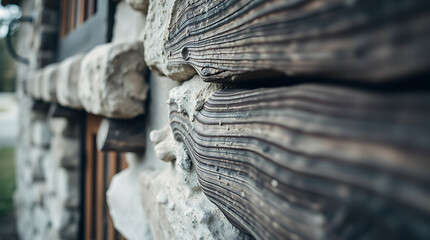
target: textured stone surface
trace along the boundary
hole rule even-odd
[[[71,138],[65,138],[56,136],[52,138],[51,145],[52,149],[51,150],[56,166],[61,167],[78,167],[80,163],[80,156],[79,151],[80,147],[80,143],[79,139]]]
[[[82,104],[86,111],[91,113],[114,118],[132,118],[144,112],[144,100],[146,99],[147,87],[144,76],[145,76],[146,69],[142,54],[143,48],[141,41],[132,43],[115,43],[100,45],[95,48],[85,56],[81,63],[81,72],[79,80],[79,90],[78,94]]]
[[[42,90],[41,85],[42,87],[43,72],[40,70],[33,72],[29,77],[27,81],[27,90],[29,95],[36,99],[42,99]]]
[[[175,141],[172,134],[166,133],[171,127],[166,127],[159,131],[151,134],[154,141],[159,142],[154,146],[162,157],[174,152],[174,163],[163,170],[145,170],[141,173],[140,178],[142,202],[151,227],[151,231],[155,239],[242,239],[248,237],[239,232],[236,228],[232,226],[217,207],[209,201],[202,191],[197,179],[197,175],[190,159],[183,145]],[[168,141],[172,144],[163,144]],[[163,147],[157,147],[160,143]]]
[[[73,207],[75,208],[79,207],[80,199],[80,191],[79,193],[80,185],[80,172],[77,170],[72,170],[60,168],[57,173],[57,178],[56,195],[59,201],[63,203],[65,207],[69,208]]]
[[[47,102],[55,102],[56,100],[56,87],[58,72],[58,65],[56,64],[52,64],[47,66],[43,69],[41,87],[41,91],[42,99]]]
[[[146,17],[143,13],[139,11],[135,11],[130,5],[123,1],[122,1],[117,4],[115,14],[115,18],[113,30],[113,35],[112,42],[138,41],[143,38],[143,32],[146,21]]]
[[[155,145],[154,149],[156,154],[158,158],[164,161],[169,162],[175,160],[175,152],[174,148],[170,147],[175,144],[174,141],[172,131],[169,125],[168,125],[163,128],[159,130],[157,130],[151,131],[150,135],[150,139]]]
[[[141,202],[138,179],[139,173],[141,172],[140,168],[136,166],[137,162],[128,160],[128,168],[115,175],[112,179],[107,194],[107,202],[109,206],[110,214],[112,217],[114,225],[123,236],[127,239],[131,240],[148,239],[146,240],[152,239],[152,235],[148,223],[147,219],[142,207]]]
[[[141,11],[142,13],[146,13],[148,8],[149,1],[147,0],[125,0],[125,2],[131,6],[134,9],[138,11]]]
[[[32,147],[30,151],[30,158],[29,156],[32,176],[33,180],[43,180],[45,176],[44,177],[43,163],[46,152],[45,150],[37,147]]]
[[[221,88],[221,84],[203,82],[200,77],[196,75],[190,80],[185,82],[180,86],[173,88],[169,93],[169,101],[170,103],[174,102],[178,106],[179,110],[177,111],[186,113],[189,117],[192,122],[196,113],[202,108],[205,101],[216,91]]]
[[[79,132],[79,122],[75,120],[77,119],[56,118],[52,118],[50,121],[50,127],[53,133],[53,134],[68,138],[78,138],[80,133]]]
[[[145,26],[144,34],[145,58],[146,63],[151,70],[156,72],[161,75],[166,76],[174,80],[186,80],[196,74],[195,70],[191,67],[187,65],[177,65],[173,66],[169,64],[167,60],[168,54],[164,49],[164,43],[168,34],[168,25],[170,21],[175,1],[171,0],[160,1],[156,0],[150,0],[147,15],[147,22]]]
[[[73,56],[62,61],[59,67],[58,74],[58,79],[56,89],[58,103],[59,103],[63,106],[80,109],[83,108],[78,96],[79,89],[78,85],[80,73],[81,62],[84,56],[82,53],[77,55]]]
[[[37,146],[41,147],[45,147],[49,145],[50,137],[51,136],[49,127],[47,121],[37,120],[32,123],[31,129],[32,133],[32,143]]]
[[[147,170],[142,173],[140,178],[142,189],[142,202],[150,223],[152,233],[155,239],[242,239],[247,237],[239,232],[236,228],[231,225],[218,208],[209,201],[196,184],[192,189],[177,173],[178,169],[172,166],[162,171],[155,171]],[[189,175],[190,178],[196,178],[196,176]]]

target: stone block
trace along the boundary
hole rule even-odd
[[[163,128],[159,130],[155,130],[151,131],[150,135],[150,139],[154,144],[154,146],[155,152],[158,158],[164,161],[168,162],[172,161],[176,159],[175,152],[175,144],[172,131],[170,125],[168,125]]]
[[[247,239],[247,237],[232,225],[215,205],[209,201],[202,191],[197,189],[193,189],[184,181],[179,176],[176,169],[171,166],[162,171],[153,171],[147,170],[143,171],[140,178],[142,203],[151,228],[154,239]]]
[[[149,0],[125,0],[125,2],[131,6],[131,7],[137,11],[141,11],[142,13],[146,13],[148,9]]]
[[[79,123],[80,122],[76,120],[72,120],[65,118],[53,118],[51,119],[50,120],[50,128],[55,135],[59,137],[72,138],[79,138],[80,132]]]
[[[76,168],[80,166],[80,143],[79,139],[75,138],[65,138],[60,136],[56,136],[52,138],[51,145],[51,151],[54,163],[55,162],[56,167]]]
[[[63,168],[57,169],[57,175],[56,196],[59,201],[63,202],[67,208],[75,208],[79,207],[80,199],[80,171],[76,170],[77,169],[72,170],[68,170]]]
[[[41,91],[42,99],[47,102],[56,102],[56,85],[58,73],[58,65],[56,64],[52,64],[47,66],[43,69],[41,87]]]
[[[33,147],[30,151],[30,157],[29,155],[30,162],[30,166],[29,166],[31,170],[33,181],[40,181],[44,179],[45,178],[44,173],[43,164],[46,153],[45,150],[37,147]],[[25,167],[27,166],[22,166]]]
[[[127,239],[133,240],[134,239],[152,239],[151,233],[140,199],[140,193],[138,180],[140,172],[138,168],[130,167],[115,175],[112,179],[108,190],[106,194],[109,211],[116,229]]]
[[[144,101],[147,96],[147,85],[145,79],[146,68],[143,57],[143,46],[141,42],[135,42],[131,43],[111,43],[100,45],[95,48],[85,56],[81,63],[81,74],[79,80],[79,90],[78,94],[82,104],[86,111],[95,114],[113,118],[132,118],[144,112]]]
[[[37,235],[32,239],[38,240],[36,239],[44,240],[46,239],[49,231],[49,226],[50,222],[48,212],[43,207],[39,206],[35,206],[34,211],[33,209],[34,225],[34,230],[35,228]]]
[[[62,201],[52,196],[47,202],[48,202],[47,206],[49,215],[53,229],[57,231],[60,238],[72,239],[76,239],[78,231],[79,219],[79,209],[70,209],[65,207]]]
[[[32,133],[31,136],[33,145],[40,147],[48,147],[49,145],[50,137],[51,135],[49,127],[47,121],[39,120],[37,120],[32,123],[31,129]]]
[[[32,198],[32,203],[34,204],[38,204],[38,205],[42,204],[44,198],[45,192],[45,184],[42,182],[34,182],[31,187]]]
[[[30,75],[26,83],[26,89],[28,94],[32,97],[36,99],[41,99],[42,97],[41,87],[42,79],[42,70],[37,70],[39,71],[36,71]]]
[[[58,74],[58,78],[56,87],[56,91],[58,103],[62,105],[67,107],[81,109],[82,105],[79,99],[78,94],[79,89],[78,85],[80,74],[81,62],[85,54],[79,54],[74,56],[73,56],[64,60],[60,63]]]
[[[51,195],[55,194],[56,188],[57,183],[58,185],[57,177],[58,173],[58,169],[52,156],[52,151],[51,151],[46,154],[46,155],[42,164],[43,169],[44,173],[45,191],[45,195]]]
[[[122,1],[117,4],[115,14],[115,18],[113,30],[113,37],[112,42],[139,41],[143,36],[143,32],[146,20],[146,16],[141,12],[133,10],[126,2]]]

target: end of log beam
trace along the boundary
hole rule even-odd
[[[193,67],[205,81],[215,82],[250,81],[246,78],[236,79],[240,75],[257,71],[267,71],[280,72],[288,76],[316,76],[372,83],[385,82],[402,79],[411,74],[416,73],[428,72],[430,64],[428,41],[430,41],[430,5],[428,0],[382,0],[378,1],[366,0],[349,1],[339,0],[321,1],[311,0],[284,1],[280,0],[264,1],[232,0],[218,1],[195,0],[197,1],[179,1],[172,11],[167,38],[164,45],[171,68],[187,64]]]
[[[48,112],[50,108],[51,103],[49,103],[39,100],[34,100],[32,105],[31,110],[34,111],[44,113]]]
[[[145,140],[145,134],[144,119],[143,114],[135,118],[126,120],[122,119],[115,119],[105,118],[103,119],[97,134],[97,146],[98,150],[103,151],[111,151],[128,152],[143,153],[146,145]]]
[[[380,94],[344,88],[310,84],[289,87],[265,88],[251,90],[223,89],[213,94],[204,104],[192,121],[174,102],[170,103],[170,121],[175,139],[184,143],[195,167],[203,192],[225,215],[235,226],[258,239],[430,239],[430,204],[430,137],[429,112],[430,94],[415,92]]]
[[[49,115],[54,118],[61,118],[74,119],[78,119],[81,115],[83,112],[82,110],[78,110],[69,108],[68,107],[64,107],[58,104],[52,104],[52,105],[49,110]]]

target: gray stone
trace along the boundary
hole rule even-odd
[[[201,190],[197,190],[190,188],[188,184],[181,179],[177,173],[177,169],[171,166],[162,171],[156,170],[149,170],[143,171],[140,178],[142,203],[150,224],[152,234],[155,239],[243,239],[246,237],[238,231],[235,227],[231,225],[219,209],[212,203],[207,198]]]
[[[42,99],[47,102],[56,102],[56,87],[58,71],[58,65],[56,64],[51,64],[44,68],[42,74],[41,91]]]
[[[175,144],[174,142],[172,130],[171,131],[170,125],[166,125],[165,127],[160,130],[157,130],[151,131],[150,136],[151,142],[153,142],[155,146],[154,145],[155,152],[158,158],[164,161],[169,162],[175,160],[176,156],[175,155]]]
[[[152,236],[149,227],[140,199],[140,192],[138,180],[140,169],[135,166],[135,163],[131,163],[128,168],[117,174],[113,177],[106,195],[110,213],[115,227],[126,239],[132,240],[147,239],[147,240],[152,239]]]
[[[67,107],[81,109],[82,105],[78,96],[79,88],[78,86],[80,74],[81,62],[85,54],[79,54],[74,56],[73,56],[62,61],[60,64],[58,72],[58,78],[56,88],[57,99],[60,104]]]
[[[48,199],[47,207],[52,225],[52,228],[56,230],[60,236],[60,238],[76,239],[78,231],[79,217],[79,209],[69,209],[64,206],[64,202],[54,197]]]
[[[113,30],[113,35],[112,42],[127,42],[140,41],[143,37],[143,32],[146,20],[146,16],[141,12],[133,10],[126,2],[122,1],[117,4],[115,14],[115,18]]]
[[[79,80],[79,97],[83,106],[87,112],[114,118],[132,118],[144,112],[144,102],[147,92],[147,86],[144,78],[146,70],[142,52],[143,48],[141,41],[132,43],[111,43],[98,46],[88,53],[81,63],[81,74]]]
[[[146,13],[148,9],[149,0],[125,0],[125,2],[131,6],[134,9],[138,11],[141,11],[142,13]]]
[[[42,147],[46,147],[49,146],[50,136],[51,136],[49,127],[47,121],[39,120],[37,120],[33,122],[31,126],[31,130],[32,134],[31,135],[32,139],[32,143],[36,146]]]
[[[39,181],[44,179],[44,175],[43,164],[45,156],[45,150],[42,149],[37,147],[33,147],[30,151],[30,157],[29,155],[30,162],[30,166],[33,178],[33,180]],[[27,167],[25,165],[21,167]]]
[[[50,120],[50,127],[52,131],[55,135],[67,138],[79,138],[80,130],[79,123],[80,122],[74,119],[60,118],[53,118],[51,119]]]
[[[51,144],[51,148],[52,156],[54,160],[56,166],[59,167],[76,168],[80,166],[80,153],[79,155],[80,147],[80,142],[78,138],[65,138],[60,136],[56,136],[52,138]]]
[[[32,73],[31,73],[26,82],[26,89],[28,94],[32,97],[36,99],[42,99],[42,88],[41,90],[42,79],[43,75],[41,70],[39,70]]]
[[[80,171],[76,170],[67,170],[63,168],[59,168],[57,174],[56,195],[59,201],[63,202],[63,205],[68,208],[75,208],[79,207],[80,199],[80,191],[79,193],[80,185]]]
[[[35,182],[31,187],[31,191],[32,197],[31,199],[33,204],[42,204],[45,193],[45,184],[42,182]]]

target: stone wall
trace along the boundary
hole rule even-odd
[[[379,239],[383,236],[395,239],[409,235],[421,240],[430,235],[424,224],[430,219],[427,205],[429,176],[428,153],[430,127],[425,120],[430,116],[426,108],[428,87],[414,79],[424,93],[408,87],[407,80],[429,66],[428,48],[422,46],[430,34],[421,34],[429,7],[424,1],[390,3],[384,0],[372,7],[364,1],[293,2],[277,1],[229,1],[123,0],[116,4],[112,41],[54,64],[41,57],[53,54],[41,35],[56,34],[51,24],[55,16],[48,1],[23,1],[24,14],[34,8],[43,18],[33,27],[23,27],[18,49],[29,53],[32,64],[18,68],[20,105],[20,137],[17,154],[17,182],[16,201],[19,234],[22,239],[76,239],[79,231],[83,168],[81,160],[83,138],[82,113],[101,115],[105,121],[123,121],[125,128],[107,129],[99,139],[110,138],[118,149],[137,139],[116,139],[125,131],[137,134],[140,148],[126,154],[127,168],[114,176],[106,193],[108,207],[116,230],[128,239]],[[394,19],[401,15],[411,27],[394,27]],[[387,60],[404,67],[388,71]],[[415,56],[414,61],[404,63],[405,56]],[[57,114],[65,108],[69,115]],[[406,89],[395,88],[398,83]]]

